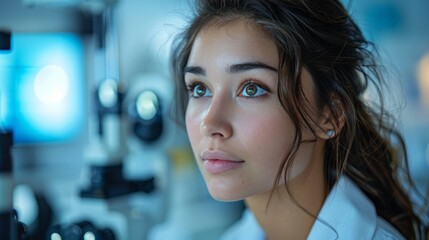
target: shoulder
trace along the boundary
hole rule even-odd
[[[377,215],[374,205],[351,179],[343,176],[331,191],[328,196],[309,234],[307,240],[330,239],[335,240],[339,239],[374,240],[399,240],[406,239],[395,228],[386,221]],[[221,240],[261,240],[265,238],[264,232],[251,211],[247,209],[243,213],[241,219],[229,228],[222,237]]]
[[[386,221],[377,215],[376,210],[374,205],[353,181],[346,176],[342,176],[337,182],[329,194],[310,232],[308,239],[378,239],[382,240],[387,239],[405,239],[397,230]]]

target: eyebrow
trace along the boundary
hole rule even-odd
[[[228,72],[231,73],[239,73],[256,69],[264,69],[276,72],[278,71],[277,69],[266,64],[259,62],[245,62],[247,63],[234,64],[230,66]]]
[[[185,67],[183,71],[185,75],[187,73],[193,73],[191,74],[206,76],[206,71],[202,67],[196,66],[189,66]]]
[[[279,71],[275,68],[266,64],[259,62],[246,62],[244,63],[234,64],[230,66],[227,70],[228,73],[230,73],[234,74],[252,70],[257,69],[264,69],[276,72],[278,72]],[[191,74],[206,76],[206,71],[204,68],[197,66],[188,66],[183,69],[184,74],[189,73],[193,73]]]

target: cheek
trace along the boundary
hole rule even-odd
[[[194,113],[196,112],[194,107],[188,107],[186,112],[185,119],[186,128],[188,136],[192,144],[198,140],[200,133],[200,125],[201,123],[198,115]]]
[[[292,149],[295,139],[296,130],[292,122],[286,113],[282,114],[278,114],[276,112],[271,114],[269,118],[261,118],[256,121],[249,120],[245,122],[242,127],[247,129],[243,131],[245,142],[242,143],[247,146],[247,150],[251,155],[248,156],[256,160],[254,161],[257,172],[265,176],[268,182],[272,181],[278,172],[280,166]],[[288,175],[289,179],[293,179],[306,171],[310,164],[312,157],[314,143],[310,142],[311,143],[301,143],[292,161],[293,161],[292,167],[288,171]],[[280,183],[281,185],[284,181],[283,175],[280,179]],[[308,135],[307,138],[311,139]]]
[[[239,131],[241,135],[240,138],[242,141],[243,146],[247,146],[246,148],[256,154],[263,154],[282,159],[285,155],[292,144],[295,131],[293,125],[287,115],[280,112],[276,114],[276,112],[272,113],[262,114],[252,118],[248,117],[243,119],[238,126],[240,129]]]
[[[247,118],[238,125],[240,134],[240,140],[241,148],[246,152],[245,155],[249,161],[251,171],[257,176],[258,182],[268,189],[271,188],[281,164],[290,150],[294,140],[295,129],[289,118],[285,113],[273,111],[272,112],[252,118]]]

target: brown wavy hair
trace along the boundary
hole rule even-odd
[[[196,14],[189,26],[177,38],[173,45],[172,64],[178,94],[176,110],[185,114],[188,96],[184,84],[183,70],[187,63],[194,40],[201,29],[208,24],[226,24],[232,21],[245,20],[259,25],[272,38],[278,49],[279,58],[278,95],[281,103],[297,129],[292,150],[287,154],[277,175],[276,186],[283,174],[287,179],[287,173],[291,166],[299,146],[303,143],[302,128],[309,128],[315,133],[315,123],[310,116],[310,106],[303,93],[301,78],[301,73],[304,67],[311,74],[315,87],[314,91],[318,104],[318,110],[329,109],[333,116],[332,126],[340,126],[340,119],[344,119],[344,126],[336,131],[336,136],[327,141],[324,162],[325,181],[329,190],[340,175],[346,175],[353,180],[375,205],[378,215],[393,225],[408,239],[423,239],[422,223],[404,187],[414,187],[409,173],[407,156],[403,137],[393,126],[391,117],[383,107],[383,91],[386,84],[377,61],[377,52],[373,44],[367,41],[359,28],[338,0],[199,0],[196,5]],[[364,95],[369,85],[373,86],[377,97],[376,101],[369,102]]]

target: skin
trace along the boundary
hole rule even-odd
[[[216,199],[223,201],[245,200],[247,205],[254,213],[269,239],[305,239],[314,223],[314,218],[303,211],[292,199],[285,189],[284,180],[280,182],[270,200],[270,196],[279,166],[292,146],[295,129],[289,117],[279,102],[277,88],[279,58],[277,49],[274,43],[262,29],[248,21],[240,20],[220,26],[214,24],[205,26],[199,33],[194,43],[185,71],[185,80],[190,96],[186,114],[187,131],[196,160],[211,195]],[[324,145],[327,138],[326,129],[333,129],[329,122],[329,116],[314,116],[321,128],[315,134],[303,128],[305,140],[315,140],[301,145],[288,176],[288,182],[292,194],[299,203],[315,217],[323,204],[326,194],[323,172]],[[312,78],[304,68],[302,78],[304,92],[311,106],[315,107]],[[212,170],[217,162],[217,158],[222,159],[220,166],[226,166],[219,172]],[[232,161],[232,165],[224,164]]]

